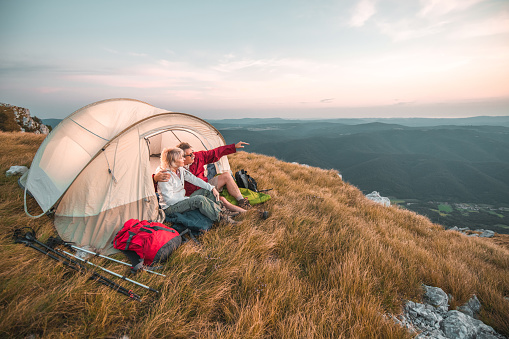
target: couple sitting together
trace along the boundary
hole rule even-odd
[[[204,175],[205,165],[216,162],[223,156],[236,152],[237,149],[249,144],[241,141],[236,144],[223,146],[207,151],[194,151],[188,143],[181,143],[174,148],[165,148],[161,154],[161,163],[154,175],[154,180],[157,184],[159,195],[159,202],[166,215],[174,213],[182,213],[190,210],[197,209],[204,215],[213,221],[224,221],[230,223],[236,223],[230,218],[251,208],[248,200],[243,197],[231,174],[226,172],[216,176],[209,181]],[[224,187],[238,202],[238,206],[232,204],[218,194]]]

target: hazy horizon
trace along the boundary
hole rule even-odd
[[[61,0],[38,1],[34,0],[0,1],[3,18],[0,22],[0,102],[28,108],[39,118],[62,118],[91,103],[109,98],[130,98],[140,100],[160,108],[196,115],[206,119],[220,119],[249,117],[312,118],[356,118],[501,116],[509,114],[509,2],[497,0],[415,0],[404,2],[393,0],[302,1],[256,2],[225,1],[218,3],[202,1],[176,3],[158,0],[143,3],[127,0],[72,2]]]

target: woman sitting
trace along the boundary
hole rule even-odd
[[[161,154],[161,163],[155,172],[166,171],[170,172],[170,179],[166,182],[158,182],[158,190],[160,193],[159,205],[164,209],[166,216],[175,213],[182,213],[190,210],[197,209],[205,216],[214,221],[224,220],[230,223],[235,223],[229,216],[226,209],[222,209],[219,200],[219,194],[215,187],[195,176],[184,168],[184,151],[179,148],[165,148]],[[191,197],[185,197],[184,181],[187,181],[199,187],[211,192],[216,201],[214,201],[202,195],[198,195]]]

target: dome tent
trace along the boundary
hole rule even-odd
[[[224,138],[212,125],[201,119],[188,114],[172,112],[157,108],[140,101],[129,99],[111,99],[90,104],[68,116],[47,136],[37,151],[30,169],[24,176],[25,196],[28,190],[44,212],[55,211],[54,223],[58,233],[63,240],[75,242],[78,246],[90,246],[106,255],[115,252],[111,244],[113,237],[126,221],[132,218],[159,221],[164,220],[164,213],[159,210],[151,176],[159,162],[159,156],[164,147],[172,147],[181,142],[189,142],[195,151],[215,148],[225,145]],[[224,157],[215,165],[218,173],[230,170],[228,159]]]

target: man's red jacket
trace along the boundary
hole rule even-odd
[[[221,146],[212,150],[204,151],[198,151],[194,152],[195,158],[193,163],[189,165],[189,171],[197,177],[208,183],[208,178],[204,175],[205,169],[205,165],[216,162],[223,156],[237,152],[236,151],[235,144],[229,144],[231,145]],[[186,181],[184,185],[186,192],[186,196],[191,195],[195,191],[200,188]]]

